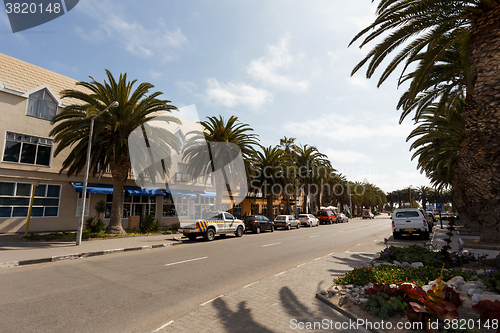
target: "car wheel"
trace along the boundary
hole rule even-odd
[[[300,221],[299,224],[298,222],[296,228],[299,229],[300,227],[300,223],[301,225]]]
[[[272,232],[274,232],[274,227],[275,226],[271,225],[270,230]]]
[[[261,228],[259,227],[258,226],[255,230],[255,233],[258,234],[261,232]]]
[[[187,236],[189,240],[194,241],[196,240],[197,236],[198,235],[192,234],[188,234]]]
[[[237,229],[236,234],[235,232],[236,237],[242,237],[243,233],[243,229],[240,225]]]
[[[288,224],[287,223],[286,230],[291,230],[291,226],[292,225]]]
[[[211,229],[208,229],[204,236],[204,238],[206,241],[210,241],[214,240],[215,236],[215,232],[214,229],[210,228]]]

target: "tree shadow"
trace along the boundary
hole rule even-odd
[[[233,311],[228,308],[226,302],[220,298],[217,299],[213,301],[213,305],[217,310],[219,315],[218,318],[223,322],[224,326],[226,332],[231,333],[237,333],[241,332],[243,327],[245,332],[271,333],[275,333],[274,332],[259,324],[253,319],[251,313],[251,309],[247,308],[245,300],[238,304],[238,311]]]

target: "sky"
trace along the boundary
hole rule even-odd
[[[417,161],[413,159],[406,138],[414,127],[410,117],[399,125],[400,111],[395,108],[405,87],[397,87],[397,73],[377,89],[379,69],[372,79],[366,79],[363,69],[351,77],[351,71],[370,49],[370,44],[360,49],[359,42],[347,47],[353,37],[374,20],[377,1],[365,0],[348,1],[330,0],[240,0],[236,1],[216,0],[156,0],[140,1],[118,0],[80,0],[75,8],[54,20],[25,31],[13,34],[4,7],[0,11],[0,52],[81,81],[89,81],[90,76],[100,82],[104,81],[106,68],[116,77],[126,72],[129,79],[154,84],[153,90],[163,92],[162,98],[169,100],[177,107],[195,105],[200,119],[220,115],[226,119],[233,115],[253,128],[263,146],[275,146],[283,136],[296,138],[296,143],[315,146],[328,157],[334,167],[350,181],[367,181],[387,192],[412,186],[429,185],[428,179],[417,170]]]

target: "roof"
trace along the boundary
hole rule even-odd
[[[49,86],[53,93],[55,93],[60,100],[60,91],[67,89],[72,89],[83,90],[83,88],[75,85],[78,81],[74,79],[65,76],[40,67],[23,61],[13,57],[0,53],[0,91],[4,90],[16,92],[22,95],[38,87],[45,85]],[[79,103],[75,100],[66,98],[61,100],[64,105],[69,105],[75,103]]]

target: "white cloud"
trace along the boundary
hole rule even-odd
[[[351,163],[362,162],[366,163],[370,163],[373,161],[371,157],[361,152],[357,151],[342,150],[326,149],[325,153],[329,158],[332,162]]]
[[[365,140],[395,138],[405,140],[414,127],[412,123],[408,122],[398,125],[398,118],[393,117],[391,118],[377,119],[376,115],[368,114],[363,117],[346,116],[335,114],[329,114],[313,119],[298,121],[288,121],[283,126],[284,131],[293,133],[297,132],[315,138],[326,138],[337,141],[363,141]],[[303,128],[314,128],[314,131],[304,131]]]
[[[289,43],[290,37],[288,34],[282,38],[278,45],[267,45],[267,55],[258,59],[251,61],[247,68],[247,73],[254,79],[279,90],[303,91],[307,90],[309,86],[308,80],[300,80],[279,74],[277,70],[290,68],[295,60],[291,55],[289,51]]]
[[[221,105],[228,107],[234,107],[240,105],[245,105],[250,106],[256,109],[272,99],[272,94],[266,90],[253,87],[243,83],[220,83],[215,78],[207,79],[208,85],[206,92],[206,100],[210,103]]]
[[[189,92],[189,93],[193,93],[197,87],[198,86],[194,83],[189,81],[180,81],[175,83],[178,87],[183,89]]]
[[[101,42],[113,39],[124,45],[126,50],[135,55],[143,57],[158,57],[168,61],[174,57],[172,50],[180,47],[189,41],[183,34],[180,28],[168,29],[163,21],[155,22],[154,29],[149,29],[143,25],[131,19],[120,10],[120,4],[116,4],[112,2],[103,2],[95,0],[89,0],[81,3],[76,8],[98,22],[98,28],[92,31],[84,31],[82,28],[76,27],[77,34],[84,39],[95,42]]]

